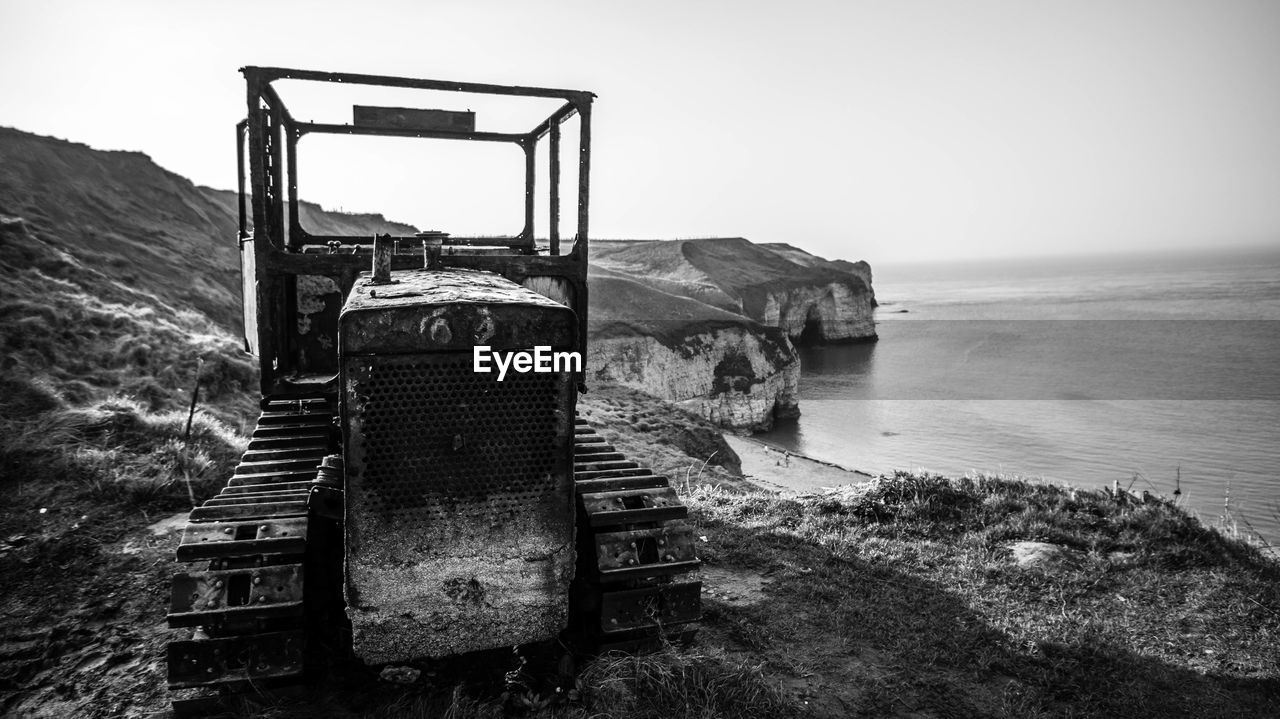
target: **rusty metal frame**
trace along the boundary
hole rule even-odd
[[[595,94],[585,91],[249,66],[241,69],[247,83],[247,117],[237,125],[240,217],[239,242],[253,241],[253,267],[244,266],[255,275],[254,298],[245,297],[247,315],[257,316],[256,328],[246,325],[246,345],[258,349],[264,394],[290,394],[289,376],[299,370],[292,318],[296,312],[294,286],[297,275],[321,275],[335,278],[345,295],[359,272],[368,268],[372,237],[311,234],[300,226],[296,144],[306,134],[363,135],[487,142],[511,142],[525,153],[524,227],[515,237],[450,237],[445,244],[475,250],[443,255],[444,266],[494,271],[518,283],[532,277],[561,277],[571,290],[570,305],[579,318],[578,349],[585,356],[587,309],[586,273],[588,236],[591,107]],[[280,79],[342,84],[565,100],[562,106],[525,133],[508,133],[301,122],[293,117],[272,84]],[[575,116],[579,117],[577,232],[570,251],[562,255],[560,231],[561,125]],[[537,144],[549,135],[549,231],[547,248],[537,247],[534,224]],[[421,257],[398,255],[393,260],[393,269],[411,269],[423,266]],[[247,155],[252,234],[246,229],[244,170]],[[335,243],[353,250],[324,254],[314,251]],[[498,254],[480,247],[503,249]]]

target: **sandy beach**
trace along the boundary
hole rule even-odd
[[[806,493],[818,492],[825,488],[870,480],[873,475],[790,452],[751,438],[738,436],[726,433],[724,438],[740,457],[743,474],[750,482],[766,490]]]

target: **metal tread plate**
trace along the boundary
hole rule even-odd
[[[193,509],[190,514],[190,521],[195,522],[219,520],[249,520],[305,516],[307,512],[307,502],[303,499],[291,501],[259,503],[204,506]]]
[[[255,475],[276,472],[281,473],[315,471],[324,455],[316,454],[311,456],[294,459],[254,461],[250,460],[243,460],[236,466],[233,475]]]
[[[304,516],[254,521],[192,523],[187,525],[176,553],[179,561],[194,561],[220,557],[265,554],[300,554],[305,548],[307,533],[308,518]]]
[[[649,488],[587,493],[580,495],[580,500],[592,527],[684,519],[687,515],[687,509],[676,495],[674,488],[668,486]]]
[[[205,501],[202,506],[224,506],[234,504],[252,504],[287,501],[294,501],[306,498],[309,493],[309,486],[300,489],[292,490],[263,491],[253,492],[224,492]]]
[[[168,683],[171,688],[185,688],[252,681],[260,679],[300,676],[302,672],[305,638],[303,630],[294,630],[223,638],[190,640],[173,642],[168,645]]]
[[[594,493],[625,490],[660,488],[669,486],[669,480],[664,476],[648,474],[616,477],[595,477],[579,479],[576,484],[578,494]]]
[[[229,570],[214,570],[180,573],[173,577],[168,623],[170,627],[203,626],[227,620],[262,619],[301,614],[303,597],[303,567],[300,563]]]
[[[602,580],[608,582],[685,573],[697,570],[701,564],[696,555],[692,529],[682,523],[670,522],[658,528],[613,532],[602,532],[595,535],[597,566]]]
[[[303,481],[310,482],[317,474],[316,468],[303,471],[289,472],[269,472],[257,474],[245,474],[232,476],[228,481],[228,486],[239,486],[259,484],[266,484],[282,482]]]
[[[312,481],[286,481],[284,482],[260,484],[229,485],[221,490],[220,496],[243,493],[250,494],[296,490],[306,490],[312,485]]]
[[[701,581],[693,581],[649,586],[632,589],[604,592],[601,596],[600,629],[604,634],[624,632],[650,626],[659,626],[663,627],[697,621],[701,612]]]
[[[298,446],[250,447],[243,456],[242,462],[253,462],[273,460],[284,460],[319,459],[329,452],[326,444],[307,444]]]

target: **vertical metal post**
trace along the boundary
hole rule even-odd
[[[578,184],[578,216],[577,239],[573,248],[574,260],[581,264],[584,280],[588,261],[589,227],[588,219],[589,203],[590,148],[591,130],[590,126],[591,110],[591,96],[587,95],[576,104],[580,121]],[[585,388],[585,380],[588,369],[586,359],[589,355],[587,344],[588,336],[587,310],[589,299],[589,289],[586,282],[582,282],[576,287],[575,309],[579,314],[579,350],[583,358],[582,371],[578,378],[579,388]]]
[[[536,137],[529,136],[520,141],[520,145],[524,151],[525,155],[525,218],[522,236],[532,251],[536,244],[534,234],[535,187],[536,169]]]
[[[423,254],[424,268],[431,270],[441,269],[442,237],[423,237]]]
[[[391,234],[375,235],[372,262],[372,282],[376,284],[386,284],[391,282],[391,274],[394,251],[394,242]]]
[[[245,144],[247,132],[248,120],[242,120],[236,124],[236,141],[238,204],[238,248],[247,238],[247,218],[245,184]]]
[[[295,231],[299,229],[299,218],[297,180],[298,176],[296,156],[299,136],[292,125],[292,120],[285,115],[284,124],[287,141],[287,188],[288,216],[287,220],[290,243],[296,248],[300,246],[300,237],[295,239]]]
[[[267,182],[266,149],[268,124],[265,111],[261,106],[262,78],[253,71],[246,73],[248,152],[250,183],[250,200],[252,209],[254,270],[255,306],[257,313],[258,354],[260,387],[263,394],[270,394],[274,385],[276,365],[280,351],[280,343],[276,333],[276,313],[270,304],[273,285],[267,273],[269,245]]]
[[[260,191],[265,187],[266,182],[263,164],[265,124],[264,113],[259,104],[260,89],[258,78],[253,74],[247,83],[248,89],[248,109],[247,116],[248,138],[248,154],[249,154],[252,213],[255,241],[262,239],[266,231],[266,200],[265,193]]]
[[[560,124],[558,120],[550,125],[549,156],[549,229],[550,255],[555,256],[560,254],[559,220],[560,206]]]
[[[590,126],[591,110],[590,97],[579,102],[578,109],[580,122],[578,185],[578,223],[576,247],[581,254],[578,261],[586,262],[587,258],[586,252],[589,234],[588,212],[589,198],[590,148],[591,130]]]
[[[284,201],[285,189],[284,177],[285,171],[285,145],[281,138],[282,118],[282,111],[274,105],[271,109],[272,157],[273,186],[271,226],[273,230],[273,243],[278,248],[283,249],[287,246],[285,242],[286,236],[285,205]]]

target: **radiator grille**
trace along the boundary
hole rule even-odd
[[[566,427],[565,417],[559,416],[568,379],[564,374],[508,374],[503,382],[496,381],[496,374],[475,374],[470,355],[358,358],[363,367],[351,375],[348,410],[357,412],[359,431],[351,438],[363,465],[354,511],[393,518],[403,527],[441,521],[454,522],[471,518],[489,523],[497,516],[516,517],[544,510],[567,469],[563,450],[568,437],[557,438],[557,429]]]

